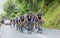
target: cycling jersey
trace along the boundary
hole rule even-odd
[[[41,16],[43,15],[39,14],[37,15],[39,20],[43,19],[42,18]]]
[[[20,18],[23,23],[24,20],[24,16],[21,16]]]
[[[34,18],[31,16],[27,16],[29,22],[34,22]]]
[[[15,22],[15,19],[13,19],[13,22]]]
[[[18,20],[16,18],[16,23],[18,23]]]
[[[34,22],[34,18],[31,18],[31,22],[33,23]]]
[[[16,23],[18,23],[18,16],[16,19]]]

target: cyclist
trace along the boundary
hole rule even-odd
[[[25,18],[23,13],[20,17],[21,24],[20,28],[21,32],[23,32],[24,22]]]
[[[15,29],[15,19],[12,20],[13,26]]]
[[[28,24],[27,23],[28,29],[28,33],[30,33],[31,35],[33,28],[33,23],[34,21],[32,13],[29,12],[27,16]]]
[[[42,18],[42,13],[38,13],[37,16],[37,17],[39,21],[37,22],[39,22],[38,27],[38,31],[36,32],[41,33],[42,31],[42,21],[43,23]]]

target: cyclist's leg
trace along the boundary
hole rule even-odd
[[[21,28],[21,21],[19,24],[19,31]]]
[[[24,28],[23,23],[23,21],[20,28],[21,32],[23,32],[23,26]]]
[[[33,30],[33,23],[30,22],[29,27],[29,33],[31,34]]]
[[[37,22],[35,22],[35,29],[37,29]]]
[[[18,22],[16,25],[17,31],[18,29]]]
[[[38,22],[36,22],[36,30],[38,27]]]
[[[31,23],[31,31],[34,32],[34,23]]]
[[[41,33],[42,31],[42,24],[40,22],[38,26],[38,31],[36,32]]]
[[[29,30],[30,25],[29,21],[27,25],[28,27],[28,32]]]
[[[15,23],[13,23],[13,28],[15,28]]]
[[[27,27],[28,25],[28,33],[30,33],[30,27],[31,29],[30,23],[29,21]]]

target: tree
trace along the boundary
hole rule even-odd
[[[4,10],[7,14],[11,16],[12,13],[17,14],[18,10],[16,7],[16,4],[11,0],[10,0],[6,2],[4,6]]]

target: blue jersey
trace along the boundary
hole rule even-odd
[[[34,19],[31,15],[30,18],[30,22],[32,22],[33,24],[34,20]]]
[[[28,16],[28,21],[30,22],[34,22],[34,18],[32,16]]]
[[[31,22],[33,23],[34,22],[34,18],[31,18]]]

